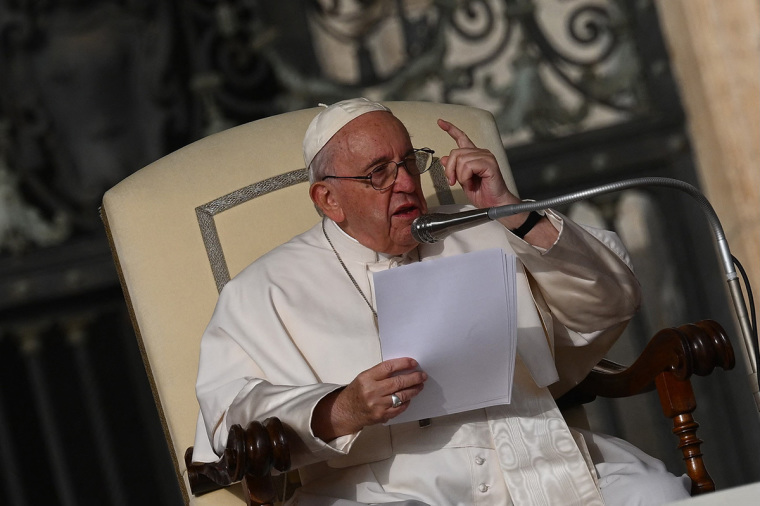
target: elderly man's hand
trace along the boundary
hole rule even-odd
[[[491,151],[476,147],[466,134],[452,123],[439,119],[438,123],[439,127],[448,133],[456,143],[458,147],[452,150],[448,156],[443,156],[440,160],[445,169],[445,173],[450,187],[459,182],[470,202],[480,208],[519,203],[519,199],[509,191],[500,171],[497,160]]]
[[[458,146],[447,156],[443,156],[440,160],[445,169],[445,173],[450,187],[459,182],[468,200],[477,208],[485,208],[520,203],[520,199],[508,190],[495,157],[489,150],[476,147],[467,135],[452,123],[439,118],[438,125],[451,136]],[[547,218],[541,218],[524,239],[531,244],[547,249],[557,240],[558,232]],[[499,219],[506,228],[512,230],[521,226],[528,217],[528,213],[522,213]]]
[[[333,392],[324,398],[317,404],[312,417],[312,429],[315,435],[326,442],[342,435],[354,433],[367,426],[386,422],[406,410],[410,400],[422,390],[427,374],[418,370],[418,363],[412,358],[398,358],[385,361],[361,373],[348,385],[343,389]],[[398,396],[402,403],[399,407],[392,407],[392,394]]]

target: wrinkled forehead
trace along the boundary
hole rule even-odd
[[[336,134],[329,142],[338,152],[350,156],[357,156],[364,155],[371,159],[384,156],[390,158],[407,153],[412,147],[410,136],[404,124],[389,112],[378,111],[365,114],[351,121],[340,130]]]

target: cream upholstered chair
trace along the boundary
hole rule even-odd
[[[259,120],[207,137],[171,154],[133,174],[105,194],[101,210],[143,358],[186,504],[241,505],[244,501],[242,487],[230,487],[196,497],[191,495],[184,453],[194,442],[198,406],[194,390],[201,335],[211,317],[219,292],[227,281],[259,256],[315,224],[319,218],[309,198],[307,178],[301,154],[301,141],[308,124],[320,109],[314,108]],[[597,395],[612,397],[628,396],[657,387],[665,414],[672,419],[695,494],[715,488],[703,465],[691,413],[696,405],[688,378],[692,373],[706,375],[715,367],[732,368],[733,353],[723,330],[712,321],[660,331],[635,364],[626,370],[610,365],[593,373],[559,403],[571,397],[585,401]],[[455,145],[452,139],[435,125],[437,117],[447,119],[466,131],[476,145],[490,149],[496,155],[510,189],[516,190],[492,114],[471,107],[415,102],[391,102],[386,105],[406,124],[415,147],[430,147],[440,155],[447,154]],[[463,202],[464,198],[457,190],[452,195],[440,171],[422,177],[429,204]]]
[[[201,336],[211,316],[221,287],[254,259],[316,223],[319,218],[309,198],[301,146],[306,127],[320,109],[316,108],[288,113],[256,121],[204,138],[159,160],[128,177],[105,194],[101,211],[109,236],[145,364],[185,500],[193,504],[241,504],[239,486],[194,498],[189,492],[184,456],[185,449],[193,445],[198,408],[194,390]],[[495,123],[490,113],[470,107],[417,102],[389,102],[388,106],[410,131],[414,147],[431,147],[440,156],[455,147],[454,141],[436,125],[436,118],[445,118],[463,129],[478,146],[489,148],[496,154],[509,186],[515,188]],[[444,179],[436,187],[434,174],[422,176],[429,205],[459,201],[464,197],[450,192]]]

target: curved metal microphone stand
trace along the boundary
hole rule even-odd
[[[433,213],[418,217],[412,224],[412,235],[420,243],[434,243],[454,231],[473,226],[489,221],[520,213],[541,210],[568,204],[600,195],[637,187],[650,186],[657,186],[673,188],[689,194],[697,201],[707,218],[716,240],[737,317],[743,337],[745,362],[748,369],[752,393],[758,410],[760,413],[760,388],[758,384],[757,362],[754,350],[760,343],[754,343],[753,333],[746,305],[727,241],[721,224],[711,204],[697,188],[685,182],[671,178],[653,177],[642,177],[611,183],[543,200],[461,212],[452,214]]]

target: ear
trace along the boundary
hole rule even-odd
[[[321,210],[323,214],[337,223],[341,223],[345,220],[345,215],[333,187],[329,183],[321,182],[315,182],[310,187],[309,192],[311,199],[317,208]]]

